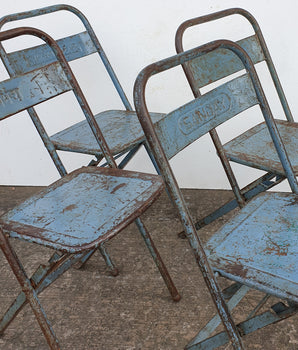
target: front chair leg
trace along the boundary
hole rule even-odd
[[[6,236],[0,228],[0,246],[14,274],[18,281],[21,286],[22,290],[25,294],[28,301],[35,315],[40,326],[49,345],[52,350],[60,350],[60,347],[58,341],[43,309],[38,298],[37,294],[25,272],[23,267],[16,254],[10,244]]]

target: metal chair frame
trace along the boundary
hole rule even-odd
[[[22,290],[0,321],[0,334],[2,334],[26,303],[29,303],[51,349],[61,349],[57,339],[38,298],[39,294],[74,264],[91,255],[99,245],[113,237],[134,220],[155,263],[161,274],[173,300],[178,301],[180,297],[164,264],[147,230],[139,217],[158,197],[164,187],[160,176],[145,174],[117,169],[117,165],[101,131],[97,124],[89,106],[60,48],[50,36],[36,29],[26,27],[0,32],[0,41],[8,40],[21,35],[32,35],[43,39],[56,56],[56,61],[48,65],[3,81],[0,85],[1,96],[0,119],[4,119],[35,105],[68,91],[73,92],[108,164],[108,168],[88,166],[84,167],[64,176],[53,184],[15,208],[2,215],[0,219],[0,246]],[[29,279],[16,253],[10,244],[9,237],[39,244],[56,250],[46,266],[41,264]],[[104,222],[104,210],[115,213],[115,217],[107,218]],[[127,193],[123,190],[126,186],[131,186]],[[72,214],[78,206],[78,211]],[[66,227],[68,222],[71,228]],[[85,213],[88,212],[88,220]],[[92,217],[94,222],[92,227]]]
[[[238,258],[233,256],[233,245],[228,242],[229,254],[231,254],[231,263],[225,260],[226,266],[217,261],[221,258],[221,248],[219,252],[205,251],[197,230],[189,212],[168,160],[186,146],[242,111],[252,106],[259,104],[261,110],[292,190],[295,194],[289,193],[278,195],[269,193],[258,196],[251,200],[220,232],[225,232],[229,229],[236,237],[241,248],[242,232],[238,233],[238,226],[245,231],[245,223],[252,224],[256,221],[262,220],[263,216],[257,209],[265,197],[272,214],[273,232],[284,232],[283,218],[278,216],[283,208],[292,213],[291,222],[286,229],[294,245],[297,232],[295,222],[298,210],[297,200],[298,188],[297,181],[281,138],[259,80],[252,61],[245,51],[238,44],[225,40],[219,40],[179,54],[155,63],[148,66],[139,73],[134,86],[134,96],[135,106],[149,145],[158,165],[172,199],[175,204],[186,235],[213,300],[217,309],[218,314],[199,334],[186,348],[191,349],[213,349],[226,343],[230,340],[234,349],[243,349],[242,336],[252,331],[290,316],[298,310],[297,304],[298,298],[297,281],[290,284],[284,283],[282,288],[277,288],[277,280],[272,282],[266,272],[261,277],[250,274],[249,266]],[[217,49],[223,49],[231,51],[239,57],[247,73],[229,83],[224,84],[204,95],[198,97],[186,104],[167,114],[161,122],[155,124],[151,121],[146,102],[145,96],[146,84],[152,76],[177,66],[185,64]],[[248,317],[248,320],[236,325],[231,315],[231,309],[236,306],[250,288],[257,289],[265,292],[265,296]],[[278,303],[272,307],[274,313],[268,312],[261,315],[255,315],[268,298],[267,294],[274,295],[288,300],[288,304]],[[214,272],[235,282],[223,292],[219,286]],[[208,114],[203,112],[203,107],[216,105],[221,112]],[[216,239],[207,246],[214,250],[218,242],[225,242],[225,236],[215,235]],[[211,336],[221,320],[225,331],[214,336]],[[266,224],[254,230],[254,237],[264,231]],[[287,201],[274,212],[273,205],[279,201]],[[246,95],[242,99],[236,100],[242,87]],[[297,265],[294,246],[294,258],[293,263]],[[228,104],[223,103],[222,110],[219,105],[220,100]],[[250,220],[251,212],[255,213],[254,219]]]
[[[13,14],[5,16],[0,19],[0,29],[7,23],[53,13],[59,11],[67,11],[72,13],[77,16],[84,26],[86,31],[57,40],[58,44],[69,62],[96,53],[98,54],[125,108],[125,111],[106,111],[95,116],[97,121],[102,129],[107,129],[112,134],[106,136],[107,141],[112,143],[110,148],[115,160],[119,157],[124,156],[118,166],[123,169],[144,143],[144,136],[137,117],[131,106],[121,85],[94,31],[86,17],[77,9],[68,5],[55,5],[39,9]],[[35,109],[31,106],[27,111],[58,171],[61,176],[67,175],[67,172],[56,150],[81,153],[94,155],[96,160],[92,159],[89,165],[97,165],[103,160],[104,156],[97,143],[94,141],[86,120],[76,124],[51,136],[49,136],[40,119]],[[11,77],[22,74],[50,63],[56,60],[55,56],[47,45],[42,45],[19,51],[7,53],[0,42],[0,56],[8,72]],[[102,245],[99,250],[111,272],[112,275],[117,276],[118,270],[112,260],[106,248]],[[117,129],[114,125],[118,117],[123,124],[123,118],[127,120],[127,128],[122,132]],[[84,259],[75,267],[83,267],[88,260]],[[153,117],[159,120],[163,115],[154,112]],[[154,159],[149,152],[148,154],[158,172]],[[85,145],[80,141],[85,133]],[[119,133],[122,138],[119,141]],[[148,153],[148,147],[144,145],[147,151]],[[111,131],[110,124],[114,129]],[[107,163],[101,165],[106,167]]]
[[[247,140],[258,133],[264,124],[262,124],[245,132],[231,141],[233,146],[226,148],[230,143],[223,145],[215,128],[209,132],[232,189],[235,195],[235,199],[225,204],[207,216],[199,220],[195,225],[198,229],[215,220],[238,206],[241,208],[254,196],[275,186],[283,181],[285,177],[282,167],[277,165],[279,159],[266,158],[266,164],[261,156],[252,158],[248,150],[241,148],[237,145],[242,139],[247,138]],[[196,26],[225,17],[235,15],[240,15],[247,19],[254,30],[255,35],[236,41],[250,56],[254,64],[265,61],[269,71],[281,104],[287,121],[275,120],[280,131],[287,150],[295,149],[298,141],[297,136],[297,131],[298,123],[295,123],[286,98],[271,57],[260,28],[254,17],[247,11],[240,8],[234,8],[191,19],[182,23],[177,30],[175,40],[177,54],[183,52],[183,37],[188,28]],[[232,54],[223,57],[218,50],[187,64],[183,64],[183,68],[192,90],[195,97],[201,96],[200,89],[210,83],[230,75],[242,69],[243,67],[240,61]],[[238,163],[266,171],[266,174],[257,179],[245,187],[241,189],[238,184],[234,173],[230,165],[230,161]],[[254,143],[257,155],[261,155],[263,150],[267,147],[270,140],[269,134],[266,135],[262,139]],[[297,162],[292,152],[290,157],[296,176],[298,173]],[[216,64],[220,59],[220,64],[216,69]],[[273,143],[271,148],[274,150]],[[257,142],[261,142],[257,146]]]

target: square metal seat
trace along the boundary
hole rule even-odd
[[[282,193],[263,193],[245,206],[238,214],[219,230],[206,245],[206,250],[212,267],[222,275],[233,280],[282,298],[298,302],[298,276],[296,268],[297,262],[298,224],[297,225],[298,209],[297,195]]]
[[[265,171],[285,176],[285,173],[267,128],[266,124],[263,122],[253,127],[224,145],[224,149],[227,156],[230,160],[238,163],[258,168]],[[284,143],[295,174],[298,175],[298,160],[297,156],[298,142],[298,124],[282,120],[275,120],[277,126],[282,139]]]
[[[41,244],[62,251],[73,253],[87,249],[95,248],[102,242],[112,237],[131,222],[150,205],[162,191],[163,185],[161,178],[157,176],[119,170],[93,167],[84,167],[67,175],[7,213],[0,218],[0,224],[3,230],[9,233],[11,237],[18,238],[35,243]]]
[[[142,128],[134,111],[114,110],[108,110],[95,115],[95,119],[106,138],[107,143],[113,155],[115,155],[133,148],[137,145],[145,141],[145,137]],[[69,127],[49,137],[57,149],[65,151],[70,151],[89,154],[93,155],[102,156],[102,153],[94,137],[86,120],[84,120]],[[151,113],[152,120],[155,122],[159,121],[165,115],[158,113]]]

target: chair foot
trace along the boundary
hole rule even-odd
[[[115,266],[108,252],[103,244],[101,244],[98,249],[100,252],[105,261],[106,264],[109,269],[110,274],[115,277],[119,275],[119,271]],[[76,269],[80,269],[83,268],[88,261],[92,256],[95,253],[96,249],[93,250],[88,252],[74,265],[75,270]]]
[[[114,277],[115,277],[119,275],[119,271],[116,267],[112,269],[110,269],[110,274]]]
[[[182,231],[177,234],[178,238],[182,239],[186,239],[187,238],[185,233],[186,232]]]

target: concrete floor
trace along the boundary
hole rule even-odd
[[[181,226],[167,197],[164,193],[159,200],[149,209],[143,217],[182,297],[179,303],[172,302],[169,295],[135,226],[131,225],[108,244],[109,251],[120,271],[120,275],[116,277],[110,276],[101,256],[96,253],[82,270],[71,269],[41,294],[40,298],[61,344],[62,349],[80,350],[141,349],[149,350],[153,349],[172,350],[183,348],[215,312],[212,302],[186,240],[177,238],[177,233],[181,231]],[[38,325],[30,309],[27,305],[0,338],[0,349],[9,350],[42,350],[48,348]],[[243,338],[246,349],[282,350],[287,349],[291,350],[298,349],[298,315]],[[232,195],[229,191],[183,190],[193,216],[199,218]],[[18,285],[0,251],[0,315],[4,312],[19,291]],[[46,262],[51,253],[48,249],[18,242],[13,243],[27,271],[31,272],[42,262]],[[0,187],[0,214],[38,189],[30,187]],[[246,297],[233,315],[237,321],[241,320],[241,315],[248,313],[251,306],[256,304],[262,294],[254,292]],[[202,239],[206,240],[226,219],[220,219],[215,223],[201,230]],[[232,349],[229,345],[221,349]]]

